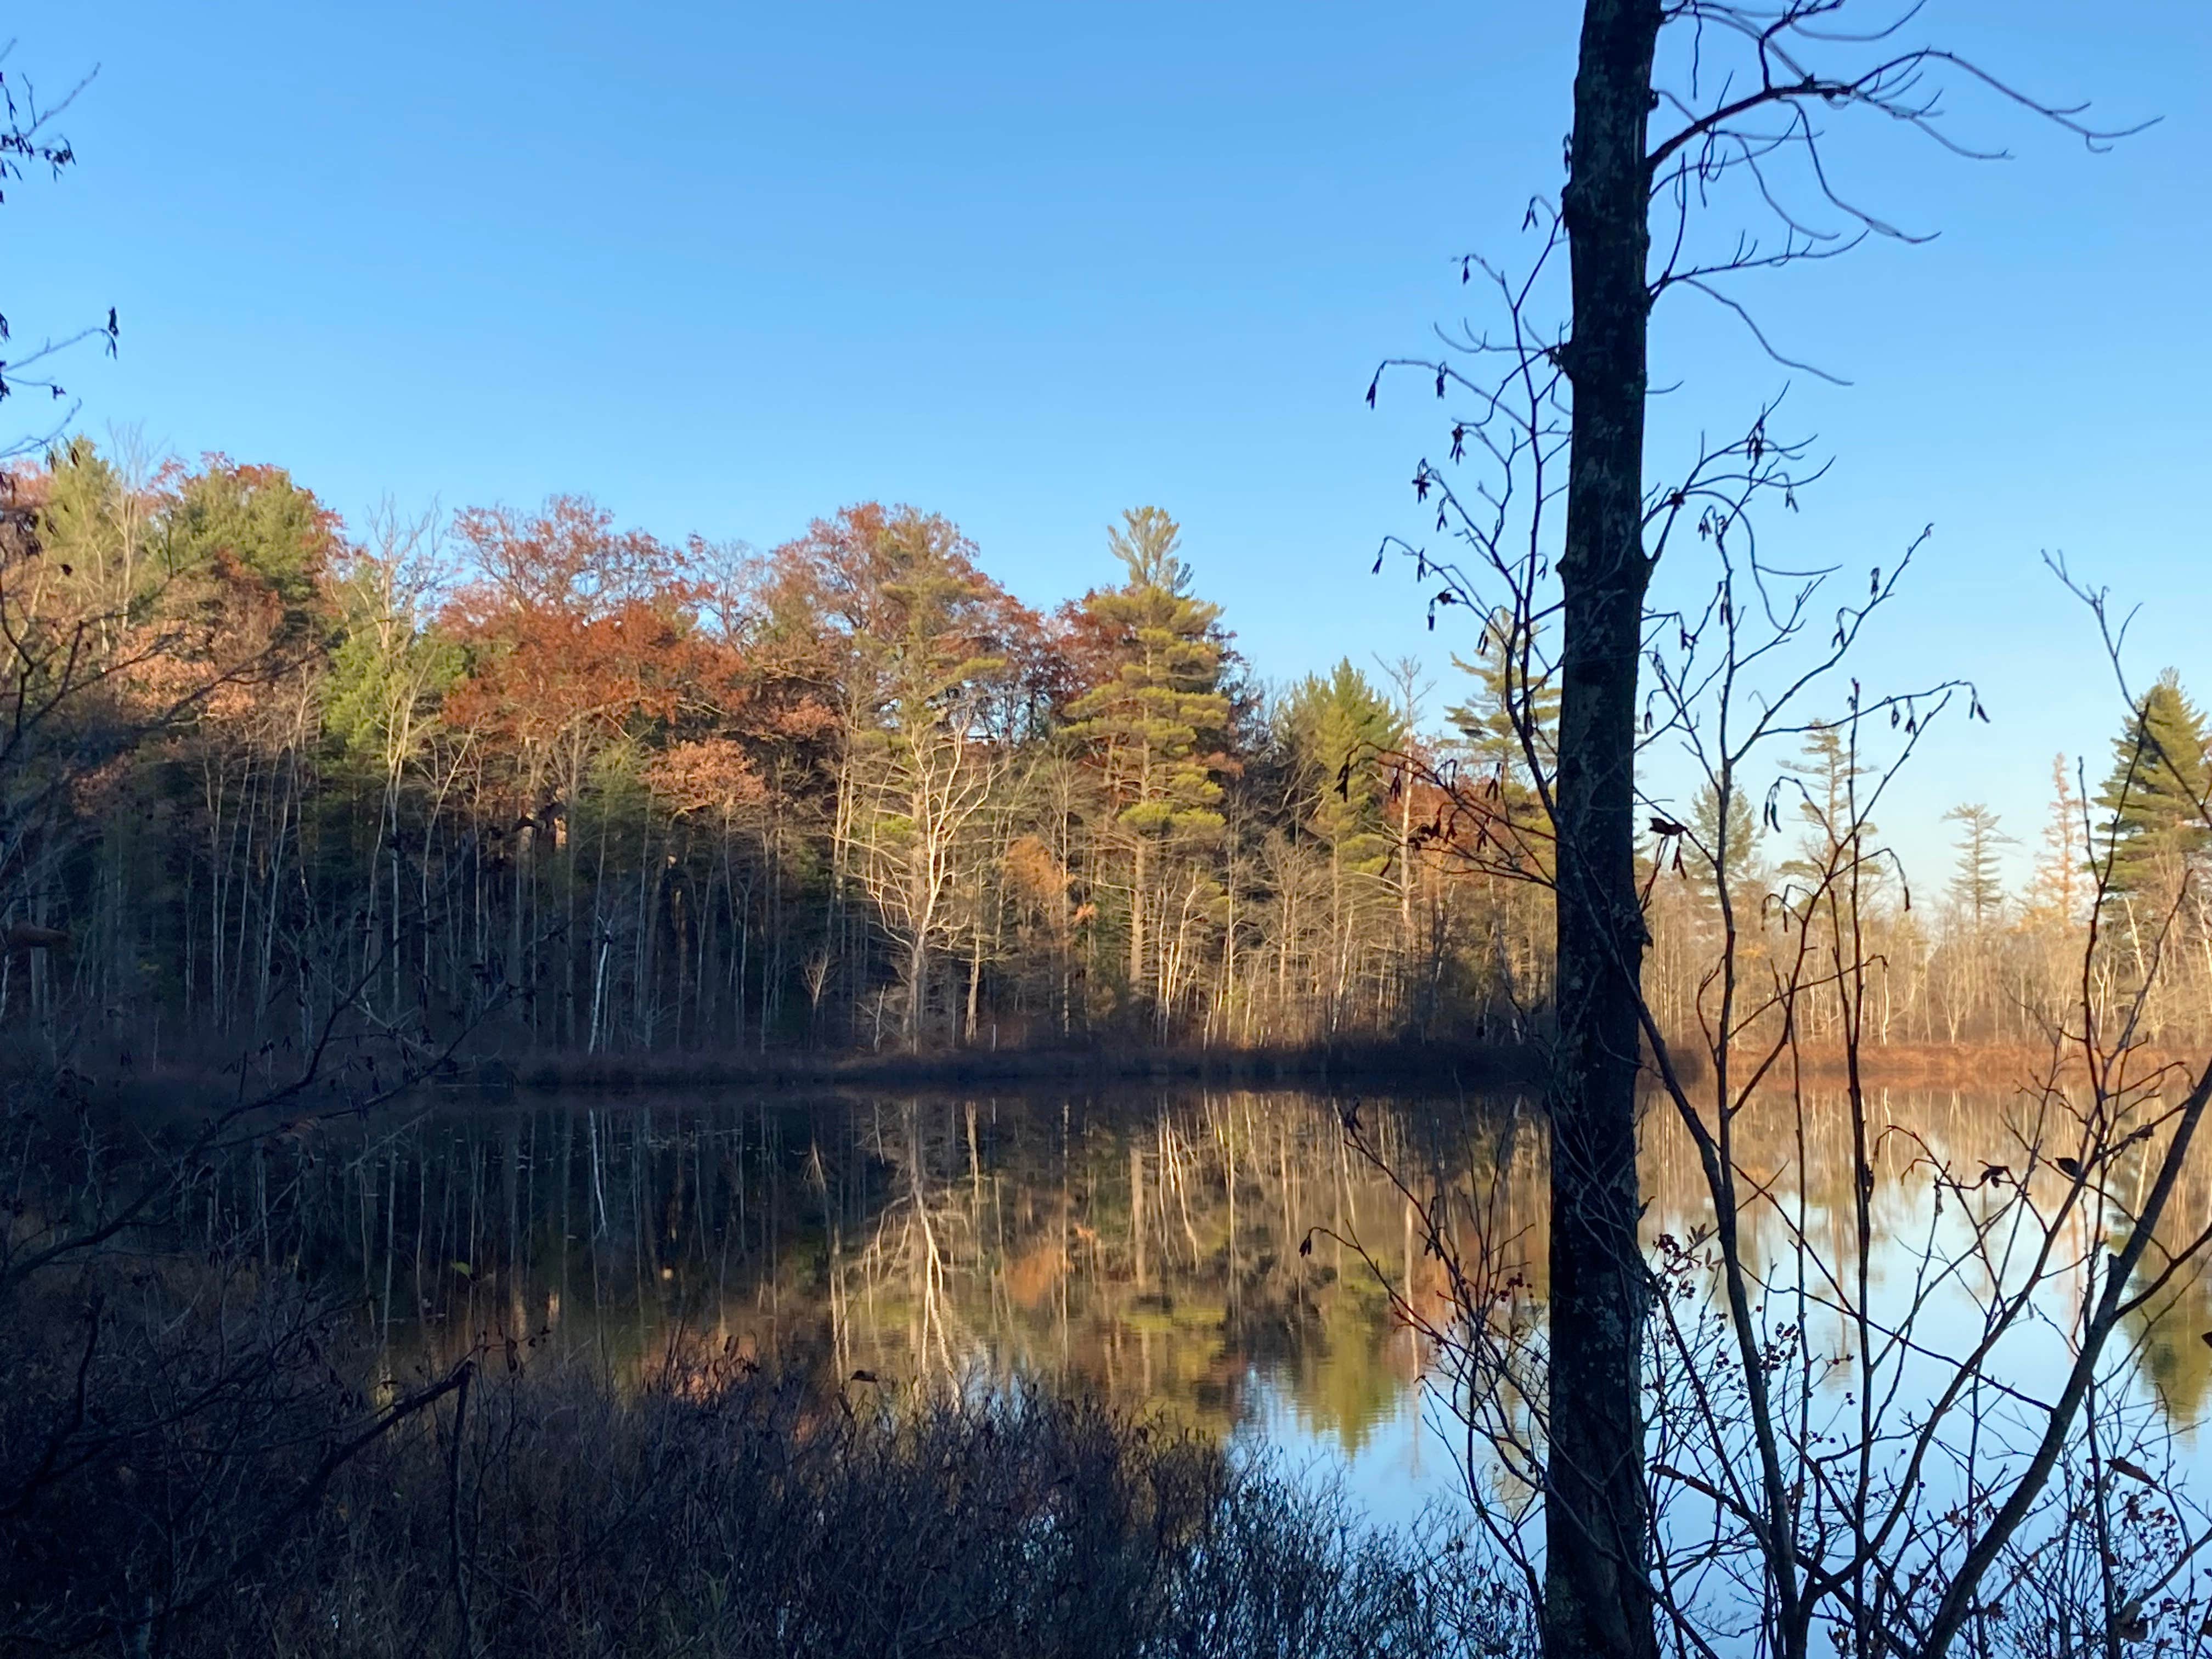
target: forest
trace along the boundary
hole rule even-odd
[[[80,436],[6,472],[0,546],[0,1018],[76,1054],[148,1067],[305,1046],[336,1011],[403,1043],[514,1054],[951,1048],[1117,1043],[1289,1048],[1377,1037],[1516,1045],[1541,1032],[1550,990],[1549,848],[1514,722],[1507,627],[1471,626],[1436,677],[1412,660],[1282,678],[1243,657],[1172,516],[1142,506],[1103,535],[1094,586],[1049,611],[1023,604],[985,571],[983,553],[942,515],[870,501],[838,509],[772,551],[628,530],[586,495],[348,526],[279,465],[155,458],[128,436],[103,448]],[[2074,998],[2096,890],[2100,996],[2156,983],[2147,1036],[2197,1036],[2212,1004],[2212,919],[2193,872],[2212,850],[2190,810],[2212,773],[2203,718],[2171,671],[2145,694],[2106,775],[2059,757],[2025,884],[2006,881],[2014,837],[1982,805],[1954,809],[1955,867],[1910,879],[1893,859],[1859,858],[1852,921],[1868,942],[1869,1043],[2037,1042]],[[1751,957],[1793,937],[1837,836],[1875,833],[1842,805],[1863,769],[1844,725],[1814,726],[1800,757],[1729,800],[1728,880]],[[1696,1032],[1720,922],[1713,864],[1679,850],[1718,845],[1720,810],[1708,785],[1671,842],[1656,817],[1638,859],[1651,932],[1644,989],[1667,1030]],[[1816,1042],[1840,1015],[1814,984],[1794,1016]],[[1547,744],[1558,696],[1540,684],[1529,702]]]

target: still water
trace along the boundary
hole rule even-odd
[[[1346,1142],[1347,1095],[1188,1089],[1139,1093],[835,1094],[683,1093],[427,1101],[362,1127],[328,1128],[300,1178],[314,1194],[313,1267],[360,1288],[377,1335],[395,1356],[437,1357],[536,1338],[630,1377],[688,1346],[823,1363],[885,1388],[1034,1377],[1057,1389],[1091,1392],[1339,1475],[1379,1520],[1455,1494],[1460,1480],[1421,1339],[1396,1318],[1381,1279],[1432,1296],[1440,1286],[1405,1189]],[[1474,1183],[1493,1194],[1497,1248],[1528,1251],[1524,1274],[1540,1300],[1544,1139],[1525,1103],[1508,1097],[1366,1097],[1357,1101],[1364,1136],[1413,1192]],[[2135,1332],[2143,1387],[2178,1425],[2193,1425],[2212,1386],[2212,1309],[2194,1284]],[[1810,1118],[1746,1140],[1744,1164],[1791,1185],[1815,1216],[1848,1212],[1852,1170],[1839,1103],[1814,1102]],[[1877,1121],[1911,1129],[1910,1145],[1979,1159],[2002,1143],[2008,1105],[1999,1092],[1877,1092]],[[1706,1209],[1689,1148],[1656,1117],[1646,1138],[1647,1231],[1687,1237]],[[1875,1212],[1902,1237],[1920,1224],[1911,1157],[1886,1158]],[[2177,1224],[2200,1226],[2211,1196],[2198,1182]]]

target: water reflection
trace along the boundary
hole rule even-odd
[[[822,1362],[885,1382],[1027,1374],[1228,1432],[1258,1425],[1278,1438],[1324,1440],[1356,1458],[1382,1443],[1394,1468],[1420,1455],[1413,1392],[1425,1358],[1375,1274],[1433,1296],[1443,1288],[1406,1194],[1345,1144],[1346,1098],[1305,1093],[1186,1091],[1139,1096],[659,1097],[434,1105],[364,1131],[327,1129],[293,1174],[308,1264],[358,1285],[382,1336],[397,1349],[443,1353],[545,1334],[627,1375],[685,1342]],[[1369,1099],[1358,1103],[1365,1131],[1414,1192],[1474,1182],[1497,1193],[1500,1228],[1540,1301],[1544,1138],[1524,1106],[1509,1098]],[[1996,1092],[1898,1091],[1873,1099],[1882,1144],[1876,1217],[1900,1231],[1917,1225],[1927,1186],[1907,1178],[1917,1159],[1999,1157],[2009,1103]],[[1841,1255],[1853,1170],[1840,1101],[1816,1097],[1806,1124],[1784,1113],[1742,1120],[1740,1158]],[[2132,1328],[2149,1379],[2168,1413],[2193,1422],[2212,1388],[2212,1303],[2193,1279]],[[1705,1218],[1704,1186],[1685,1138],[1656,1115],[1644,1139],[1650,1230],[1686,1235]],[[1751,1250],[1778,1255],[1787,1236],[1771,1209],[1747,1218]],[[2177,1231],[2202,1226],[2210,1195],[2200,1177],[2178,1205]],[[1448,1460],[1431,1449],[1434,1478],[1449,1481]]]
[[[664,1098],[636,1105],[562,1100],[466,1109],[437,1106],[380,1133],[322,1147],[300,1211],[321,1218],[310,1244],[319,1266],[356,1280],[387,1340],[443,1352],[544,1332],[595,1352],[619,1374],[687,1341],[821,1360],[890,1381],[1026,1373],[1227,1431],[1255,1414],[1255,1385],[1304,1425],[1356,1451],[1398,1406],[1419,1372],[1420,1355],[1352,1240],[1395,1276],[1417,1255],[1411,1208],[1380,1175],[1346,1148],[1334,1103],[1303,1093],[1207,1093],[1148,1097]],[[1427,1108],[1425,1123],[1489,1118],[1488,1103]],[[1391,1121],[1389,1151],[1407,1151],[1402,1115]]]

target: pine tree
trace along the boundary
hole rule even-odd
[[[2069,928],[2081,921],[2088,860],[2078,798],[2075,796],[2067,769],[2067,757],[2060,752],[2053,761],[2053,796],[2050,813],[2041,840],[2041,850],[2029,890],[2029,908],[2034,915]]]
[[[1951,896],[1968,921],[1978,930],[1994,920],[2003,907],[2003,899],[1999,848],[2018,842],[1998,829],[1998,816],[1984,804],[1968,803],[1954,807],[1945,814],[1945,821],[1960,824],[1957,863],[1949,890]]]
[[[1376,875],[1390,863],[1394,841],[1383,813],[1384,783],[1376,765],[1379,757],[1397,752],[1407,735],[1401,714],[1347,659],[1340,660],[1328,678],[1310,675],[1293,690],[1283,707],[1284,733],[1298,763],[1310,827],[1348,872]]]
[[[1783,768],[1796,777],[1802,830],[1796,856],[1783,862],[1780,872],[1790,878],[1779,889],[1782,900],[1818,942],[1817,948],[1830,963],[1847,960],[1856,950],[1850,941],[1864,925],[1886,882],[1887,861],[1877,856],[1876,826],[1868,817],[1859,782],[1874,770],[1857,758],[1849,727],[1826,724],[1814,726],[1806,734],[1802,759]],[[1850,988],[1840,981],[1832,987],[1814,987],[1802,1017],[1808,1035],[1831,1035],[1845,1015]]]
[[[1455,665],[1475,678],[1477,689],[1466,702],[1449,708],[1445,715],[1460,734],[1460,747],[1469,761],[1524,794],[1529,789],[1527,759],[1520,723],[1532,723],[1531,738],[1540,761],[1548,770],[1554,750],[1560,696],[1558,687],[1533,663],[1534,652],[1524,653],[1514,647],[1510,617],[1499,611],[1485,626],[1474,659],[1453,659]]]
[[[1733,903],[1735,926],[1740,930],[1757,927],[1759,898],[1767,876],[1758,850],[1759,824],[1749,799],[1740,782],[1732,781],[1724,822],[1717,787],[1710,781],[1700,787],[1692,805],[1690,821],[1691,839],[1705,855],[1698,862],[1696,886],[1704,902],[1717,909],[1717,886],[1723,883]],[[1694,855],[1686,851],[1686,864]]]
[[[345,547],[335,562],[330,585],[338,617],[321,693],[325,728],[345,757],[374,769],[388,789],[395,787],[398,769],[429,739],[436,726],[435,702],[459,678],[464,664],[459,643],[434,626],[429,601],[439,574],[428,548],[434,538],[430,525],[404,526],[387,516],[378,525],[375,547]]]
[[[2212,795],[2212,764],[2205,718],[2184,693],[2177,671],[2168,668],[2146,693],[2114,744],[2115,765],[2096,801],[2106,815],[2099,867],[2109,861],[2108,892],[2113,896],[2173,893],[2187,871],[2212,854],[2212,825],[2208,825],[2208,797]]]
[[[278,466],[235,464],[219,457],[183,480],[165,520],[165,554],[172,571],[204,570],[260,585],[295,609],[313,605],[319,599],[319,584],[338,549],[337,518]]]
[[[1224,826],[1218,775],[1229,764],[1218,748],[1231,711],[1221,688],[1226,644],[1217,626],[1220,608],[1191,595],[1189,570],[1178,556],[1180,527],[1164,510],[1149,506],[1126,511],[1123,526],[1109,530],[1109,546],[1126,568],[1127,580],[1119,588],[1093,591],[1079,602],[1072,622],[1093,635],[1103,677],[1068,706],[1068,737],[1096,756],[1131,863],[1128,970],[1132,989],[1141,990],[1146,980],[1146,911],[1158,852],[1167,843],[1212,839]]]
[[[1529,750],[1547,775],[1554,766],[1560,693],[1556,684],[1542,674],[1531,641],[1515,638],[1510,617],[1501,611],[1488,619],[1474,659],[1453,659],[1455,665],[1475,678],[1475,690],[1467,702],[1445,710],[1459,736],[1455,747],[1464,762],[1486,780],[1478,798],[1495,817],[1477,836],[1477,861],[1535,873],[1548,881],[1553,865],[1551,829],[1528,765]]]
[[[1864,892],[1880,879],[1880,866],[1868,859],[1878,826],[1863,816],[1856,785],[1874,769],[1855,759],[1840,726],[1816,725],[1807,732],[1802,761],[1784,763],[1784,770],[1800,779],[1798,816],[1805,826],[1797,856],[1783,864],[1783,872],[1815,884],[1856,867],[1858,887]]]
[[[1328,951],[1319,966],[1327,1030],[1336,1030],[1358,975],[1363,951],[1378,925],[1396,908],[1394,894],[1381,880],[1396,853],[1396,840],[1386,814],[1382,757],[1401,749],[1406,732],[1395,707],[1346,659],[1326,678],[1310,674],[1293,689],[1280,708],[1282,745],[1290,752],[1302,827],[1326,850]]]

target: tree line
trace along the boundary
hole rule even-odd
[[[1800,910],[1826,871],[1848,865],[1855,881],[1828,929],[1856,934],[1865,964],[1864,1041],[1875,1046],[1986,1043],[2037,1046],[2077,1025],[2084,996],[2101,1017],[2134,1006],[2134,1039],[2158,1048],[2202,1040],[2212,1024],[2212,840],[2197,805],[2212,789],[2212,729],[2170,668],[2142,695],[2111,744],[2112,760],[2100,778],[2062,753],[2053,757],[2047,815],[2030,843],[2013,836],[1984,803],[1961,803],[1943,815],[1953,837],[1950,866],[1919,881],[1890,852],[1879,824],[1853,805],[1878,769],[1852,750],[1850,723],[1816,727],[1764,798],[1733,793],[1724,836],[1711,788],[1698,792],[1686,839],[1706,850],[1726,845],[1736,917],[1753,921],[1736,944],[1747,968],[1756,973],[1783,936],[1767,924],[1780,908]],[[1652,883],[1644,866],[1653,945],[1644,969],[1644,989],[1667,1030],[1688,1035],[1710,1024],[1710,968],[1722,945],[1717,878]],[[1834,984],[1803,985],[1790,1014],[1814,1042],[1840,1042],[1849,1009]],[[2009,879],[2009,867],[2025,862],[2023,879]]]
[[[1120,575],[1046,616],[981,570],[974,545],[942,516],[868,503],[839,511],[771,553],[628,532],[582,497],[412,521],[380,514],[357,536],[283,470],[228,460],[155,465],[76,441],[10,475],[0,588],[9,662],[0,871],[14,944],[1,991],[14,1018],[99,1027],[168,1048],[285,1041],[347,997],[382,1024],[434,1036],[468,1024],[522,1042],[578,1050],[1018,1042],[1131,1034],[1158,1041],[1272,1045],[1401,1029],[1489,1035],[1543,1000],[1538,918],[1526,896],[1456,890],[1437,860],[1401,857],[1419,787],[1403,761],[1419,710],[1415,669],[1385,688],[1348,662],[1276,691],[1261,686],[1193,580],[1173,519],[1153,507],[1125,514],[1100,562]]]
[[[282,469],[210,457],[192,467],[77,439],[6,475],[0,582],[7,727],[0,740],[0,1010],[12,1022],[155,1059],[301,1042],[341,1003],[395,1033],[582,1051],[986,1045],[1108,1040],[1261,1047],[1385,1036],[1518,1042],[1543,1030],[1551,990],[1551,904],[1540,810],[1507,709],[1516,688],[1498,627],[1483,626],[1435,720],[1419,665],[1334,669],[1272,687],[1240,653],[1159,507],[1133,508],[1108,535],[1098,585],[1048,614],[1009,594],[945,517],[869,502],[842,509],[772,552],[629,531],[583,496],[410,520],[384,511],[355,532]],[[2002,826],[1981,806],[1960,808],[1960,869],[1936,902],[1899,879],[1869,884],[1857,901],[1877,942],[1877,1042],[2031,1039],[2067,1000],[2096,857],[2117,858],[2104,971],[2138,975],[2150,911],[2188,896],[2209,851],[2179,812],[2207,770],[2204,721],[2171,675],[2143,700],[2152,750],[2123,733],[2119,763],[2087,816],[2062,765],[2043,852],[2023,893],[2004,891]],[[1819,730],[1759,816],[1740,795],[1729,877],[1755,915],[1828,853],[1818,844],[1856,766],[1838,727]],[[1670,1024],[1692,1030],[1717,914],[1712,875],[1687,869],[1656,839],[1641,858],[1653,934],[1646,988]],[[2194,1030],[2212,982],[2212,927],[2198,915],[2185,935],[2203,961],[2163,991],[2160,1018]]]

